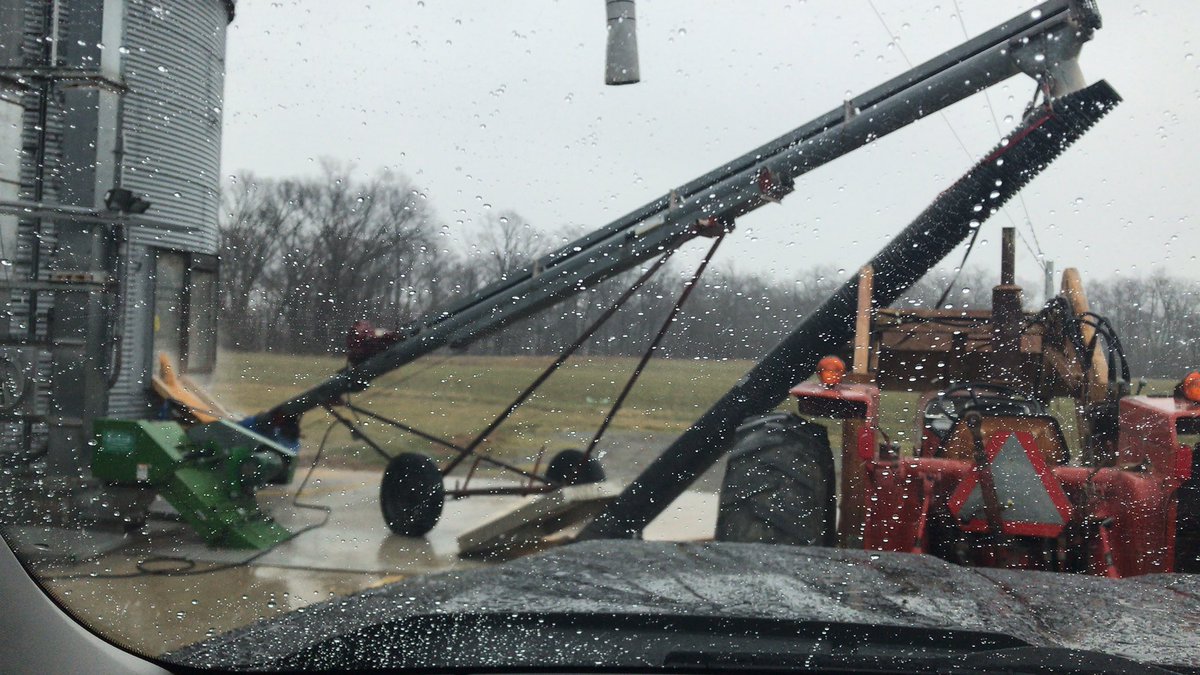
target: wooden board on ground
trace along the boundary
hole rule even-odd
[[[471,557],[507,558],[525,554],[559,543],[565,543],[571,539],[573,530],[595,516],[620,493],[620,488],[612,481],[567,487],[530,499],[507,513],[459,536],[458,541],[460,556]]]

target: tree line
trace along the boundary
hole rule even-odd
[[[445,307],[584,233],[579,227],[547,233],[510,211],[490,212],[479,222],[469,245],[456,244],[447,225],[438,219],[426,193],[400,173],[384,172],[365,178],[345,166],[326,162],[315,176],[278,179],[242,174],[225,187],[220,225],[222,342],[225,349],[309,354],[343,353],[348,327],[362,318],[387,329],[404,326],[431,310]],[[664,358],[757,358],[764,354],[846,280],[844,275],[829,266],[811,266],[787,281],[715,265],[696,286],[661,348]],[[1200,364],[1200,284],[1157,272],[1147,275],[1086,281],[1093,310],[1110,318],[1123,342],[1136,375],[1173,377]],[[556,354],[588,326],[637,278],[636,270],[593,286],[537,315],[468,345],[468,353],[511,355]],[[691,271],[669,262],[580,351],[592,355],[640,355],[683,290]],[[961,308],[990,307],[991,273],[969,267],[958,274],[948,301]],[[930,308],[942,295],[951,275],[936,270],[911,288],[897,304]],[[1027,298],[1038,299],[1040,293],[1027,291]]]

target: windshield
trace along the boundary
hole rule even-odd
[[[4,539],[47,592],[96,633],[139,654],[202,667],[695,666],[722,662],[793,664],[792,657],[866,655],[901,668],[970,651],[1049,647],[1093,651],[1150,664],[1200,666],[1200,649],[1170,642],[1198,619],[1191,598],[1200,568],[1200,474],[1193,470],[1200,406],[1200,283],[1195,191],[1187,185],[1200,79],[1190,32],[1200,7],[1058,1],[898,3],[468,2],[347,3],[208,0],[0,2],[0,489]],[[412,647],[413,635],[454,632],[458,615],[493,649]],[[1146,638],[1113,642],[1107,621],[1144,627]]]

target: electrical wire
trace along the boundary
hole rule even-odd
[[[327,428],[311,464],[299,486],[293,494],[291,501],[292,506],[298,509],[323,512],[324,516],[321,520],[303,527],[277,543],[243,560],[231,563],[224,563],[198,569],[196,560],[182,556],[156,555],[145,558],[136,562],[136,572],[100,574],[76,574],[45,576],[38,576],[41,581],[86,579],[123,579],[153,576],[188,576],[211,573],[244,567],[274,551],[283,544],[291,541],[303,534],[324,527],[328,522],[332,513],[331,507],[324,505],[298,501],[319,464],[331,432],[337,426],[337,422],[331,422]],[[157,567],[163,563],[175,563],[178,567]]]
[[[951,280],[935,304],[935,308],[940,308],[948,297],[975,245],[981,227],[976,227],[966,248],[964,255]],[[898,36],[892,31],[872,0],[867,0],[868,4],[891,41],[910,69],[913,67],[913,63],[901,45]],[[939,116],[945,123],[947,128],[969,159],[974,160],[974,156],[960,136],[944,111],[939,111]],[[961,22],[961,11],[959,15]],[[1008,219],[1012,220],[1010,214]],[[993,110],[993,120],[995,115]]]
[[[895,327],[902,327],[914,324],[928,324],[941,325],[949,327],[962,329],[979,328],[989,325],[988,320],[972,317],[915,316],[908,316],[904,317],[898,317],[899,321],[895,325]],[[888,328],[893,327],[889,325]]]
[[[913,67],[913,63],[901,45],[899,38],[890,28],[884,18],[875,5],[873,0],[867,0],[868,4],[895,47],[911,70]],[[940,118],[945,122],[948,129],[964,152],[970,159],[974,160],[974,157],[965,143],[959,135],[947,116],[943,111],[939,111]]]
[[[892,31],[873,0],[867,0],[868,4],[895,47],[911,70],[913,63],[901,45],[898,36]],[[976,228],[969,242],[962,260],[951,281],[941,295],[935,307],[940,308],[951,292],[975,244],[980,228]],[[1032,257],[1045,272],[1046,267],[1039,243],[1036,253],[1005,206],[1001,211],[1010,222]],[[939,115],[958,144],[972,161],[974,157],[944,111],[939,111]],[[1003,136],[995,110],[987,91],[983,90],[993,123],[999,135]],[[970,38],[957,0],[952,0],[959,23],[965,37]],[[1032,233],[1032,218],[1022,196],[1018,191],[1018,196],[1025,211],[1027,223]],[[1036,243],[1036,234],[1033,235]]]
[[[973,249],[979,234],[982,229],[982,224],[979,224],[973,231],[963,256],[952,277],[951,281],[947,285],[935,304],[935,309],[942,307],[958,279]]]
[[[1027,225],[1033,238],[1037,253],[1035,254],[1027,241],[1023,242],[1045,272],[1044,254],[1040,246],[1029,209],[1022,192],[1018,192],[1017,197],[1025,216]],[[988,90],[984,88],[983,92],[995,130],[999,136],[1003,137],[1003,131],[1000,126],[997,114]],[[952,0],[953,7],[964,37],[969,39],[970,35],[965,23],[964,17],[957,0]],[[1016,228],[1016,223],[1006,207],[1001,209]],[[1024,235],[1020,237],[1024,240]]]

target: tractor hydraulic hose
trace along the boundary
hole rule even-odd
[[[819,357],[844,347],[852,337],[859,279],[851,279],[789,335],[636,478],[579,536],[584,539],[605,538],[634,538],[729,448],[735,429],[749,416],[766,413],[783,401],[792,386],[812,375]],[[1119,102],[1120,97],[1107,83],[1102,81],[1056,100],[1026,118],[1025,123],[939,197],[868,263],[875,271],[872,297],[877,307],[888,306],[931,269],[1087,129]]]

